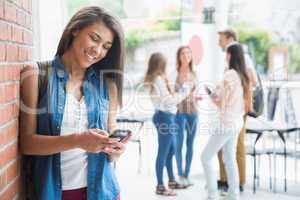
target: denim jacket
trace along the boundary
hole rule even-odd
[[[51,72],[48,77],[48,81],[47,92],[39,97],[38,107],[41,112],[37,115],[37,134],[55,136],[60,135],[60,130],[62,122],[66,97],[66,84],[68,80],[68,75],[59,57],[56,57],[52,62],[52,67]],[[87,200],[114,200],[118,197],[120,190],[115,175],[114,170],[108,159],[108,155],[104,153],[88,153]],[[32,170],[33,178],[33,187],[36,198],[40,200],[60,200],[62,195],[62,187],[60,161],[60,153],[43,156],[33,156],[33,166]],[[97,128],[107,130],[109,98],[108,91],[108,86],[106,82],[94,68],[90,67],[86,72],[83,84],[83,92],[88,111],[88,128]]]

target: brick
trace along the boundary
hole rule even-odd
[[[17,19],[16,15],[17,9],[16,11],[16,6],[12,4],[7,1],[5,1],[4,6],[4,19],[6,19],[8,21],[12,22],[16,22],[16,18]]]
[[[0,44],[0,61],[5,61],[6,53],[6,49],[5,44]]]
[[[0,147],[3,146],[3,145],[8,143],[15,139],[17,139],[18,135],[18,120],[15,121],[8,126],[4,128],[0,129]]]
[[[27,49],[24,47],[19,47],[18,50],[18,61],[25,61],[27,59],[27,55],[25,50]]]
[[[27,51],[27,58],[28,62],[29,60],[33,60],[33,49],[32,48],[28,48]]]
[[[0,125],[2,125],[12,120],[12,119],[16,119],[18,116],[19,112],[18,107],[16,103],[12,103],[12,104],[7,105],[3,108],[0,109],[0,114],[1,112],[0,119]],[[2,98],[1,96],[0,98]],[[1,159],[0,160],[1,163]],[[1,158],[1,155],[0,157]]]
[[[25,24],[26,18],[25,20],[26,16],[25,14],[22,10],[18,10],[17,13],[17,24],[21,25],[22,26],[26,25]]]
[[[17,176],[18,178],[19,172],[19,165],[18,161],[13,162],[5,171],[3,171],[0,175],[0,191],[9,183],[13,181]]]
[[[7,44],[6,47],[6,61],[17,61],[18,57],[18,46],[14,44]]]
[[[23,31],[19,28],[15,26],[12,26],[12,41],[22,43],[23,41]]]
[[[6,188],[6,190],[0,195],[0,199],[3,200],[11,200],[15,198],[16,196],[20,191],[20,177],[18,177],[18,178],[14,180],[14,181],[10,187]]]
[[[21,66],[17,65],[7,65],[3,66],[0,66],[0,82],[2,81],[15,80],[19,80],[20,78],[20,72]]]
[[[7,36],[7,40],[10,41],[12,40],[12,26],[9,24],[7,24],[7,29],[6,27],[7,31],[6,29],[7,33],[6,31]]]
[[[0,104],[4,104],[16,99],[17,97],[18,99],[19,89],[19,85],[18,83],[14,83],[12,84],[6,85],[2,84],[2,86],[0,83]]]
[[[24,30],[23,33],[23,40],[24,44],[32,45],[33,43],[33,39],[32,32]]]
[[[2,0],[0,0],[0,19],[3,19],[4,17],[4,1]]]
[[[7,24],[5,24],[5,23],[0,21],[0,31],[1,29],[0,34],[0,40],[7,40]]]
[[[28,0],[28,12],[31,13],[32,13],[32,0]]]
[[[0,153],[0,158],[1,156],[0,163],[0,168],[4,167],[6,164],[15,159],[18,157],[18,145],[17,141],[12,144],[11,144],[3,150]]]
[[[30,15],[26,15],[25,27],[31,30],[32,30],[32,16]]]

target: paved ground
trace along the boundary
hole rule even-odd
[[[160,200],[164,199],[185,200],[198,200],[205,199],[206,195],[206,192],[204,188],[205,182],[203,175],[202,167],[200,163],[200,158],[201,150],[208,137],[200,135],[196,137],[195,146],[195,154],[191,171],[191,178],[195,185],[186,190],[178,191],[178,197],[163,197],[155,195],[154,191],[156,183],[154,167],[156,151],[156,146],[157,144],[155,135],[150,133],[148,134],[144,133],[143,142],[142,166],[140,174],[138,171],[138,147],[137,143],[129,143],[126,154],[117,162],[117,172],[122,190],[122,199],[127,200],[143,199],[144,200]],[[260,186],[256,194],[253,194],[252,189],[252,167],[248,165],[247,173],[248,177],[248,181],[245,192],[241,196],[241,200],[256,199],[254,200],[278,199],[293,200],[300,199],[300,193],[298,190],[300,183],[296,184],[294,180],[288,180],[288,193],[283,193],[283,188],[282,169],[279,164],[277,171],[277,193],[271,192],[268,188],[269,184],[268,180],[269,176],[268,165],[267,159],[262,159],[261,163],[260,172],[261,179]],[[288,164],[289,179],[294,176],[294,170],[293,159]],[[278,158],[278,164],[282,163],[282,159]],[[247,158],[248,163],[252,163],[251,159]],[[216,174],[217,172],[217,162],[216,160]],[[164,180],[168,180],[166,176]]]

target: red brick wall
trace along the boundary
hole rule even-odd
[[[32,31],[32,0],[0,0],[0,199],[3,200],[20,199],[20,160],[18,145],[18,110],[19,100],[20,70],[24,65],[32,60],[32,46],[33,42]]]

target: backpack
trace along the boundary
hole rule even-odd
[[[33,167],[33,163],[32,162],[33,156],[29,155],[23,155],[21,159],[22,165],[22,181],[24,186],[23,191],[25,200],[36,200],[38,199],[33,189],[33,179],[32,181],[33,175],[32,171]],[[40,99],[44,94],[47,90],[48,80],[48,76],[50,75],[51,69],[51,61],[46,61],[42,62],[37,62],[38,68],[39,69],[38,76],[38,102]]]
[[[48,82],[48,78],[51,72],[51,66],[52,62],[50,61],[45,61],[41,62],[37,62],[38,68],[39,69],[38,76],[38,90],[39,88],[38,96],[39,98],[37,99],[40,99],[44,93],[45,91],[46,93]]]
[[[251,112],[248,112],[248,115],[251,117],[257,118],[258,117],[261,115],[262,115],[264,108],[264,94],[261,79],[258,73],[256,72],[259,84],[255,87],[253,91],[252,110]]]

